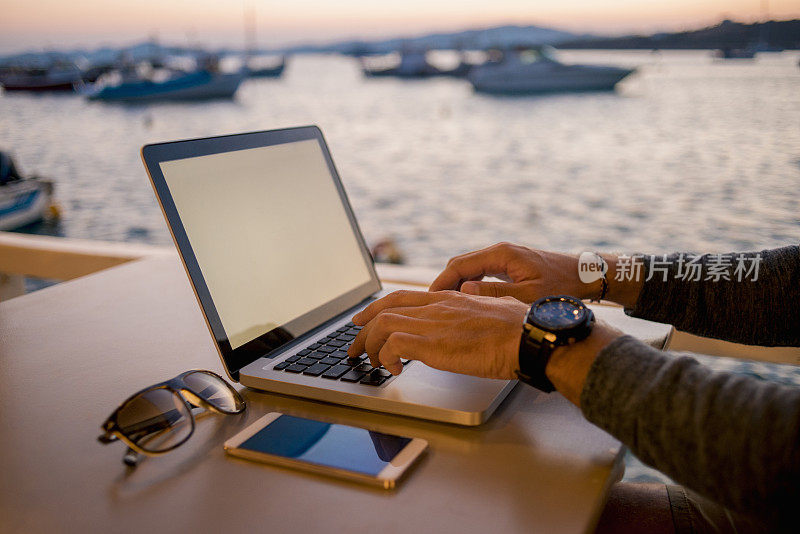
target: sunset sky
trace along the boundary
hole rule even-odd
[[[724,18],[746,21],[761,20],[764,16],[766,0],[557,0],[437,0],[407,0],[392,2],[376,0],[141,0],[35,0],[4,0],[0,36],[0,54],[32,49],[128,44],[155,35],[165,43],[184,44],[188,42],[241,47],[244,41],[244,9],[254,9],[256,13],[258,44],[263,47],[306,42],[324,42],[352,37],[371,38],[417,34],[434,30],[449,30],[509,23],[542,25],[577,31],[613,34],[694,28],[715,23]],[[800,18],[800,2],[796,0],[769,0],[769,15],[775,19]]]

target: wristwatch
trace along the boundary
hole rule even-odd
[[[593,312],[578,299],[570,296],[561,295],[544,297],[534,302],[527,314],[522,333],[519,351],[519,366],[518,377],[523,382],[545,392],[551,392],[556,389],[544,372],[552,353],[556,347],[570,344],[585,339],[590,333],[595,321]]]

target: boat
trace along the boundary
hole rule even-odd
[[[145,79],[125,81],[117,85],[101,87],[88,93],[87,97],[91,100],[134,103],[139,102],[199,100],[232,98],[246,75],[244,72],[224,73],[204,69],[192,72],[180,74],[163,81],[156,81]]]
[[[98,81],[99,78],[113,71],[117,68],[117,65],[113,63],[100,63],[102,64],[91,65],[81,70],[81,77],[84,84],[92,84]]]
[[[0,83],[6,91],[55,92],[72,92],[82,85],[83,81],[80,70],[73,65],[56,65],[49,67],[13,67],[5,69],[0,75]]]
[[[592,91],[613,90],[617,83],[636,70],[609,66],[581,65],[567,65],[558,61],[549,47],[541,47],[490,54],[490,60],[469,70],[467,78],[477,91],[496,94],[524,94],[554,92]]]
[[[470,72],[476,65],[476,64],[467,61],[462,59],[457,66],[452,69],[446,70],[441,71],[441,75],[446,76],[458,78],[466,78]]]
[[[49,211],[55,214],[55,208],[52,201],[53,183],[36,177],[26,178],[20,176],[15,167],[13,160],[7,154],[0,152],[0,231],[13,230],[43,220]]]
[[[736,48],[726,47],[716,51],[715,56],[720,59],[754,59],[757,52],[757,50],[754,46],[744,48]]]
[[[363,58],[361,59],[362,65],[362,71],[366,77],[382,77],[391,76],[403,78],[423,78],[442,75],[444,72],[427,62],[425,51],[403,51],[398,62],[394,66],[386,67],[374,67],[367,64]]]
[[[281,76],[286,66],[286,60],[285,56],[282,56],[280,61],[277,65],[265,67],[255,67],[248,61],[247,68],[247,76],[253,78],[276,78]]]

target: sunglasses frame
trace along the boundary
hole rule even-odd
[[[247,407],[246,402],[239,392],[220,376],[211,371],[199,369],[194,369],[184,372],[169,380],[161,382],[145,388],[131,395],[117,407],[101,426],[104,433],[98,437],[98,441],[105,444],[111,443],[118,440],[123,442],[132,450],[138,453],[150,456],[158,456],[171,451],[184,444],[193,435],[195,428],[195,416],[193,412],[193,407],[204,408],[215,413],[227,415],[236,415],[244,412]],[[146,450],[135,443],[123,433],[117,421],[120,412],[135,398],[147,392],[165,388],[179,398],[183,403],[189,414],[191,426],[189,433],[179,442],[165,449],[157,451]],[[190,388],[189,384],[185,382],[184,377],[195,373],[202,373],[214,377],[227,387],[237,401],[241,402],[241,409],[229,411],[217,407],[202,398]]]

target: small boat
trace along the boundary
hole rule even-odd
[[[36,67],[22,68],[16,67],[4,70],[0,75],[0,83],[6,91],[55,92],[72,92],[83,83],[80,69],[74,66],[56,65],[48,68]]]
[[[101,87],[87,94],[88,98],[92,100],[123,102],[140,102],[198,100],[232,98],[245,77],[245,72],[228,73],[212,72],[208,70],[199,70],[194,72],[181,74],[163,81],[142,80],[126,81],[118,85]]]
[[[49,181],[39,179],[35,177],[23,178],[17,172],[12,159],[6,154],[0,152],[0,231],[13,230],[43,220],[48,212],[55,209],[52,201],[53,183]]]
[[[720,59],[753,59],[757,53],[757,49],[755,47],[737,48],[726,47],[716,51],[715,56]]]
[[[440,71],[442,76],[448,76],[458,78],[466,78],[471,70],[476,66],[476,64],[463,60],[461,60],[457,66],[452,69]]]
[[[85,68],[81,71],[81,76],[84,84],[92,84],[98,81],[99,78],[113,71],[117,66],[113,63],[104,63],[102,64],[92,65]]]
[[[557,61],[549,47],[529,49],[490,54],[490,60],[471,69],[467,77],[477,91],[496,94],[530,94],[552,92],[594,91],[613,90],[617,83],[636,70],[607,66],[583,65],[567,65]]]
[[[427,62],[425,51],[404,51],[396,65],[382,68],[369,66],[362,58],[362,71],[366,77],[378,77],[391,76],[403,78],[423,78],[442,75],[444,72]]]
[[[248,63],[247,68],[247,76],[253,78],[276,78],[281,76],[286,66],[286,60],[285,56],[282,56],[280,61],[277,65],[264,67],[253,66],[252,64]]]

